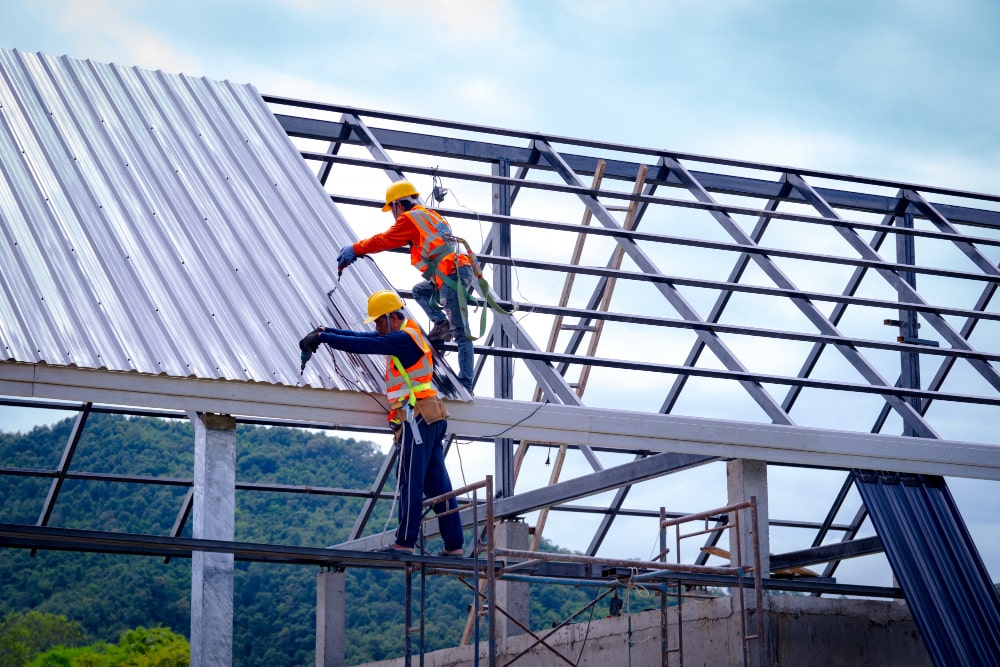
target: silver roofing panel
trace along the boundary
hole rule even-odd
[[[359,261],[329,298],[327,292],[336,285],[335,259],[340,247],[357,239],[253,86],[12,50],[0,50],[0,331],[0,361],[40,363],[195,378],[316,386],[376,392],[383,390],[383,360],[339,353],[317,355],[300,378],[298,339],[317,324],[359,329],[369,292],[390,287],[372,263]],[[439,377],[454,391],[451,373]]]

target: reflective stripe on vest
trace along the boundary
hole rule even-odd
[[[405,331],[414,341],[423,353],[420,359],[410,367],[404,368],[398,358],[391,355],[387,357],[386,368],[386,392],[390,407],[397,408],[405,402],[414,404],[416,399],[437,395],[432,385],[433,373],[433,359],[430,345],[416,323],[408,319],[403,324],[400,331]]]
[[[434,211],[418,208],[414,208],[404,214],[410,217],[420,234],[420,247],[411,247],[411,262],[423,275],[429,267],[428,260],[432,260],[433,266],[437,264],[443,256],[454,255],[458,251],[457,243],[445,241],[444,236],[452,236],[452,229],[446,220]]]

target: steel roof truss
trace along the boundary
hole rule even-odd
[[[845,344],[838,344],[836,347],[861,376],[872,385],[887,387],[888,383],[874,367],[854,348]],[[889,393],[886,398],[906,422],[917,432],[929,437],[937,437],[936,432],[910,404],[896,396]],[[790,299],[821,333],[840,337],[841,334],[834,324],[809,300],[797,298]],[[778,287],[788,290],[796,289],[795,285],[768,256],[754,254],[753,259],[758,266]],[[715,203],[714,199],[680,163],[667,159],[673,173],[679,175],[697,199],[706,203]],[[757,245],[726,212],[712,210],[711,214],[732,237],[742,245],[752,246]],[[797,187],[798,182],[790,178],[792,187]],[[881,259],[872,251],[875,256],[866,258],[873,260]]]
[[[761,385],[755,382],[741,382],[749,394],[775,423],[792,424],[793,422]],[[731,370],[746,372],[741,363],[722,341],[713,332],[699,329],[698,334],[712,350],[724,365]],[[684,319],[703,322],[699,315],[673,285],[665,282],[655,282],[656,286]],[[555,150],[544,141],[536,140],[535,144],[543,155],[556,169],[567,183],[580,187],[580,180]],[[663,277],[651,260],[633,241],[617,238],[617,242],[644,273]],[[621,226],[610,214],[604,205],[592,195],[579,194],[580,198],[600,222],[607,227],[620,230]]]
[[[676,378],[659,411],[664,414],[671,412],[687,382],[687,375],[681,375]],[[728,290],[721,291],[706,320],[713,323],[718,322],[733,293]],[[750,261],[750,254],[744,252],[738,257],[732,270],[726,280],[729,284],[739,282]],[[759,217],[750,235],[751,240],[756,244],[760,241],[770,222],[770,218],[766,214]],[[684,362],[684,366],[695,366],[706,344],[699,338],[695,343]],[[780,199],[786,196],[791,191],[791,187],[783,183],[777,198],[769,200],[764,207],[764,211],[775,211]],[[783,406],[785,412],[789,412],[789,406]]]
[[[76,418],[61,457],[59,465],[55,475],[51,481],[49,490],[36,524],[38,526],[46,526],[50,518],[56,501],[67,474],[77,447],[82,436],[84,427],[90,414],[93,403],[87,402],[82,407]]]
[[[955,348],[973,350],[967,340],[958,332],[938,313],[925,310],[920,313],[938,333]],[[811,204],[826,217],[839,220],[839,216],[805,180],[795,174],[787,174],[792,185],[808,198]],[[880,268],[879,272],[893,288],[899,292],[901,300],[927,305],[918,292],[897,273]],[[834,227],[848,243],[865,258],[873,260],[881,259],[878,253],[859,236],[854,230],[847,226],[841,225]],[[983,378],[995,388],[1000,390],[1000,375],[986,362],[970,357],[969,362],[980,374]],[[921,423],[926,424],[921,417]]]

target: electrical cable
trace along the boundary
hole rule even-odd
[[[393,502],[386,520],[385,526],[380,534],[380,546],[385,547],[384,539],[393,516],[397,501],[400,501],[401,510],[398,523],[401,530],[403,526],[405,526],[409,516],[409,502],[404,509],[404,504],[400,499],[402,483],[403,461],[403,452],[406,439],[406,429],[409,422],[403,421],[401,425],[402,431],[399,442],[394,444],[398,449],[395,491],[393,495]],[[407,478],[412,485],[413,452],[411,452],[409,458],[409,469]],[[411,448],[413,439],[411,435]]]
[[[595,594],[593,604],[591,605],[590,616],[588,619],[585,635],[581,643],[580,652],[574,664],[578,667],[586,646],[588,640],[597,600],[600,589],[595,587]]]
[[[444,194],[451,193],[456,203],[459,207],[468,211],[475,216],[479,228],[480,238],[480,247],[482,248],[485,244],[485,236],[481,220],[477,211],[461,203],[453,189],[449,190],[443,190]],[[517,265],[513,257],[510,257],[511,265],[515,280],[515,288],[518,294],[524,302],[532,302],[523,293],[520,286],[520,278]],[[527,311],[517,321],[519,324],[531,311]],[[436,180],[439,186],[442,180],[435,175],[431,178]],[[435,190],[438,190],[438,186],[435,186]]]
[[[464,470],[464,464],[459,446],[459,444],[471,444],[471,441],[463,443],[453,436],[452,442],[455,446],[455,450],[458,457],[459,463],[459,467],[463,486],[468,486],[468,484]]]
[[[536,408],[527,416],[497,434],[485,437],[492,438],[500,437],[516,427],[522,424],[532,417],[545,405],[549,403],[548,398],[540,402]]]

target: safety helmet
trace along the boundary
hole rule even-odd
[[[401,309],[404,307],[404,302],[393,290],[381,290],[374,293],[369,297],[367,306],[368,316],[363,322],[367,324],[373,322],[378,318]]]
[[[385,204],[382,209],[383,212],[388,212],[391,207],[391,203],[407,196],[419,196],[420,193],[417,191],[413,184],[408,181],[402,180],[392,184],[387,188],[385,198]]]

